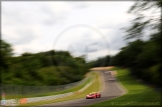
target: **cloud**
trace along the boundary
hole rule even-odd
[[[120,47],[125,45],[123,38],[124,34],[119,29],[123,26],[127,25],[129,18],[132,18],[132,16],[127,14],[126,11],[134,2],[109,2],[105,1],[99,2],[92,1],[81,2],[77,1],[77,2],[72,1],[68,2],[62,1],[34,2],[13,2],[9,1],[7,2],[2,2],[2,39],[3,39],[13,45],[14,53],[18,55],[22,54],[24,52],[29,52],[34,53],[43,51],[47,51],[52,49],[61,50],[66,50],[70,52],[75,55],[79,55],[88,54],[90,59],[91,59],[108,54],[107,51],[111,51],[111,54],[114,54],[118,52]],[[56,39],[62,31],[70,26],[79,24],[88,25],[94,27],[103,34],[102,36],[95,31],[86,27],[77,27],[73,28],[66,32],[57,40]]]
[[[60,36],[57,40],[55,44],[54,49],[63,50],[71,50],[70,52],[78,56],[81,55],[94,52],[94,51],[98,51],[103,50],[108,48],[107,44],[108,44],[104,37],[97,32],[93,29],[88,28],[83,26],[84,27],[79,27],[73,28],[66,32],[64,32],[64,34]]]
[[[34,33],[33,32],[28,30],[22,31],[18,30],[17,33],[19,36],[20,34],[19,38],[14,41],[14,44],[18,44],[16,45],[22,44],[26,44],[33,40],[34,39],[35,39]]]
[[[15,45],[13,45],[15,55],[17,56],[20,55],[25,52],[35,53],[47,51],[51,50],[53,48],[49,47],[52,45],[49,43],[42,43],[38,42],[41,40],[38,39],[36,39],[27,44]]]
[[[72,5],[73,9],[83,9],[88,7],[92,5],[87,4],[89,3],[83,2],[68,2],[69,5]]]
[[[44,16],[44,20],[42,22],[43,24],[48,25],[53,25],[59,22],[61,22],[67,19],[68,15],[69,10],[70,12],[70,7],[69,7],[66,5],[62,3],[53,3],[55,4],[48,3],[43,4],[45,5],[41,5],[40,10]],[[65,9],[66,7],[66,11]]]
[[[42,35],[43,37],[40,27],[36,26],[32,26],[30,27],[26,26],[22,26],[16,25],[18,26],[14,26],[2,27],[2,37],[5,41],[6,40],[13,45],[17,45],[26,44],[26,45],[30,43],[32,41],[36,39],[39,39]]]

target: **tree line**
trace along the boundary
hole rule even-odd
[[[136,16],[135,19],[131,20],[131,25],[121,29],[125,32],[125,40],[128,41],[127,46],[121,48],[119,53],[117,55],[110,57],[112,58],[108,58],[108,56],[101,58],[96,61],[91,62],[91,66],[100,66],[101,62],[107,59],[108,59],[109,63],[111,59],[111,63],[108,64],[111,65],[118,66],[122,67],[131,69],[130,70],[130,75],[131,75],[136,78],[142,80],[147,83],[152,84],[156,87],[161,87],[161,82],[160,80],[162,72],[161,57],[162,54],[161,49],[162,34],[161,32],[162,28],[162,24],[160,15],[156,15],[156,13],[160,13],[160,9],[162,6],[162,1],[160,0],[156,0],[158,1],[136,1],[136,2],[128,11],[128,13],[134,14]],[[143,13],[151,10],[153,10],[153,14],[152,12],[149,17],[145,15]],[[148,38],[149,39],[145,40],[141,37],[146,37],[147,36]],[[146,36],[146,31],[148,34]],[[107,66],[106,63],[105,66]]]
[[[56,51],[52,50],[44,52],[34,53],[24,53],[20,56],[13,56],[12,51],[13,51],[11,45],[6,42],[3,40],[1,40],[1,58],[0,62],[1,72],[1,83],[4,84],[26,85],[59,85],[66,84],[78,81],[84,78],[84,75],[88,72],[88,68],[85,63],[84,57],[73,57],[69,52],[65,51]]]

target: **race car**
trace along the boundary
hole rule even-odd
[[[87,99],[100,98],[101,96],[102,95],[98,92],[93,92],[89,94],[86,96],[86,100]]]

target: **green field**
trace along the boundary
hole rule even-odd
[[[92,92],[99,91],[101,87],[100,80],[100,74],[96,72],[94,72],[90,74],[93,75],[93,78],[92,78],[94,82],[85,90],[84,91],[79,93],[75,93],[75,94],[70,96],[58,99],[51,100],[47,101],[31,103],[27,104],[19,105],[22,106],[33,106],[46,104],[58,102],[69,100],[81,98],[84,98],[88,93]]]
[[[155,106],[159,106],[161,101],[161,93],[159,92],[157,92],[150,87],[147,86],[143,84],[136,81],[136,80],[129,76],[129,71],[126,69],[119,69],[118,67],[117,72],[117,78],[121,83],[128,91],[126,94],[120,97],[106,101],[98,103],[91,105],[89,106],[92,107],[102,107],[106,106],[106,107],[110,106],[108,107],[121,106],[135,106],[133,107],[142,106],[149,106],[153,107]]]

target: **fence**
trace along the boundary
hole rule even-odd
[[[45,101],[57,99],[62,98],[73,95],[73,94],[77,94],[83,91],[91,85],[94,81],[93,75],[92,75],[90,76],[89,76],[82,80],[78,82],[70,84],[62,85],[60,86],[64,86],[70,88],[71,86],[75,86],[83,83],[87,80],[89,79],[90,81],[89,80],[87,84],[87,81],[86,84],[81,89],[70,92],[66,92],[62,94],[53,95],[47,96],[38,97],[24,98],[11,99],[5,100],[7,99],[2,98],[2,100],[0,100],[1,105],[8,106],[17,106],[23,104],[31,103],[36,102]],[[2,87],[0,88],[3,89],[3,92],[5,88],[9,88],[7,87]],[[59,86],[54,86],[57,87],[61,87]]]
[[[89,80],[91,78],[88,76],[82,80],[77,82],[64,85],[52,86],[25,86],[15,85],[11,85],[1,84],[0,91],[1,89],[1,93],[5,93],[6,98],[14,98],[18,97],[21,98],[21,96],[41,96],[41,95],[50,93],[55,92],[66,90],[71,88],[82,84]],[[16,97],[13,97],[14,96]]]
[[[91,84],[95,81],[91,79],[91,81],[82,88],[79,90],[78,90],[71,92],[61,94],[48,96],[39,97],[25,98],[18,99],[14,99],[4,100],[6,99],[0,100],[1,104],[1,105],[8,106],[17,106],[23,104],[27,104],[35,102],[45,101],[57,99],[66,97],[72,95],[76,93],[77,94],[83,91],[91,85]]]

